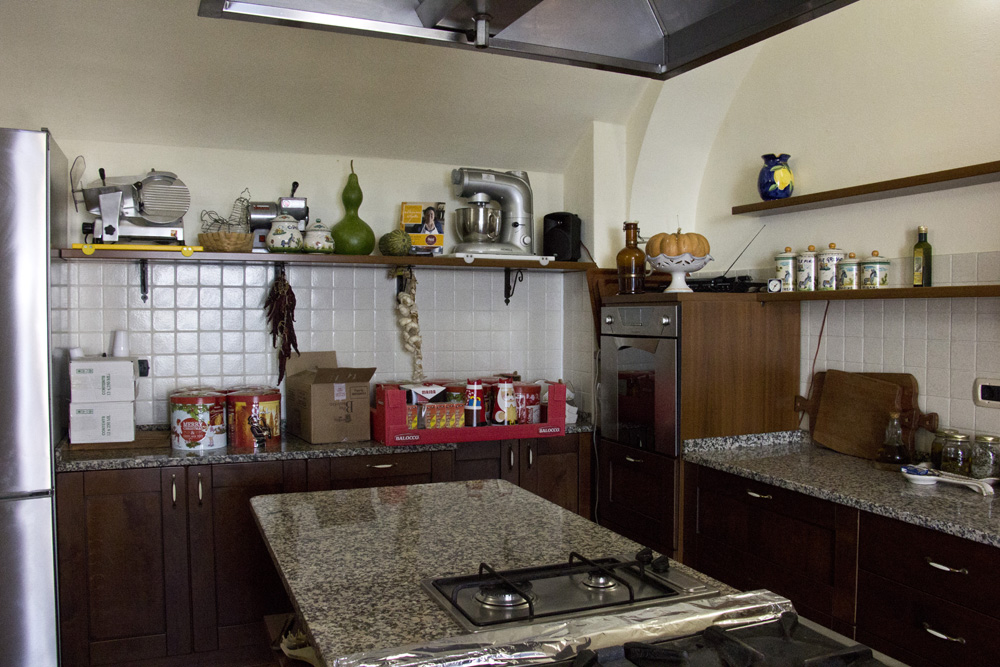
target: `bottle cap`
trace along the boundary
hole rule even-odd
[[[918,226],[918,233],[927,233],[928,230],[926,226]]]
[[[900,417],[900,413],[896,411],[891,411],[888,416],[892,419],[896,419]]]

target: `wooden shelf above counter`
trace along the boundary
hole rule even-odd
[[[407,266],[434,268],[502,268],[564,272],[586,271],[597,266],[592,262],[551,261],[543,266],[538,260],[520,259],[479,258],[470,263],[459,257],[431,257],[415,256],[395,257],[375,255],[335,255],[304,253],[237,253],[197,251],[188,258],[177,252],[164,252],[145,250],[96,250],[91,254],[86,254],[80,249],[58,249],[58,256],[65,260],[133,261],[137,260],[183,262],[202,262],[256,264],[279,264],[309,266],[335,265],[384,267]]]
[[[909,287],[803,292],[759,293],[749,295],[763,302],[774,301],[830,301],[864,299],[947,298],[1000,297],[1000,285],[992,284],[981,284],[979,285],[943,286],[933,287]]]
[[[731,214],[761,216],[810,210],[943,190],[1000,181],[1000,160],[975,165],[867,184],[795,196],[784,199],[761,202],[733,207]]]

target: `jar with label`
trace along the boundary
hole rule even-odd
[[[968,435],[953,432],[946,437],[941,454],[941,471],[968,476],[970,472],[970,444]]]
[[[1000,438],[991,435],[979,434],[975,438],[971,448],[970,465],[971,476],[978,479],[1000,476]]]
[[[931,445],[931,460],[933,468],[937,469],[941,469],[941,456],[944,444],[949,435],[959,433],[953,429],[942,429],[935,432],[935,436]]]
[[[866,289],[885,288],[888,284],[888,273],[890,261],[879,256],[878,250],[873,250],[871,256],[863,261],[861,267],[861,288]]]
[[[781,292],[787,292],[794,291],[795,287],[796,261],[796,253],[792,252],[791,247],[785,247],[784,252],[775,255],[775,277],[781,281]]]
[[[817,274],[816,287],[818,291],[829,291],[837,289],[838,265],[844,258],[844,253],[836,248],[836,243],[830,243],[827,250],[817,253]]]
[[[796,291],[815,291],[816,287],[816,254],[814,245],[809,245],[807,251],[796,255]]]

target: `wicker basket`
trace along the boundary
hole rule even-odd
[[[250,233],[230,232],[220,231],[221,232],[204,233],[200,233],[198,237],[200,245],[204,247],[205,251],[212,252],[237,252],[246,253],[251,252],[252,248],[253,235]]]

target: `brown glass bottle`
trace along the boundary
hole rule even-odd
[[[625,222],[624,226],[626,241],[625,247],[617,253],[616,262],[619,285],[618,295],[640,294],[644,292],[645,266],[645,254],[638,246],[638,222]]]

